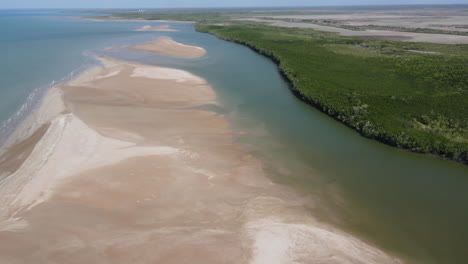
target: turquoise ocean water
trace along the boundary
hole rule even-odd
[[[137,32],[133,30],[150,23],[113,21],[101,22],[76,20],[73,14],[64,14],[60,10],[0,11],[0,121],[2,125],[0,138],[4,138],[34,106],[51,82],[67,79],[96,63],[95,55],[103,55],[143,63],[183,69],[205,78],[216,92],[221,106],[212,110],[225,115],[235,131],[240,131],[236,141],[263,162],[265,169],[274,180],[291,186],[313,198],[315,202],[309,208],[312,214],[323,221],[339,227],[411,263],[448,264],[468,263],[468,167],[463,165],[433,157],[399,150],[362,137],[353,131],[296,99],[290,92],[287,84],[281,77],[276,66],[269,60],[242,46],[220,40],[213,36],[195,32],[191,24],[169,23],[177,32]],[[180,42],[204,47],[209,52],[203,58],[190,60],[173,58],[124,49],[108,51],[102,49],[153,40],[162,35],[167,35]]]
[[[43,93],[50,85],[73,77],[85,69],[96,63],[94,58],[95,52],[110,46],[137,43],[154,39],[154,34],[144,34],[147,32],[135,32],[134,29],[141,27],[141,23],[133,23],[117,22],[103,23],[77,20],[75,14],[68,14],[60,10],[0,10],[0,56],[1,60],[0,69],[0,145],[18,123],[29,113]]]

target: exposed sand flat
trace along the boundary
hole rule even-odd
[[[406,50],[406,51],[415,53],[426,54],[440,55],[443,53],[438,52],[428,51],[412,50]]]
[[[266,176],[261,163],[233,142],[232,133],[224,117],[195,107],[216,103],[216,96],[205,80],[186,71],[135,64],[103,58],[104,67],[96,67],[60,87],[67,112],[52,119],[50,125],[21,166],[0,184],[0,263],[237,263],[271,264],[298,263],[401,263],[379,250],[343,232],[321,224],[311,217],[305,207],[314,204],[307,197],[303,197],[284,187],[272,183]]]
[[[154,31],[171,32],[177,31],[179,30],[171,29],[169,27],[169,25],[162,25],[158,27],[154,27],[150,25],[145,25],[140,28],[135,30],[136,31]]]
[[[324,31],[340,33],[340,35],[347,36],[376,39],[396,40],[412,42],[425,42],[445,44],[468,44],[468,36],[460,35],[434,34],[407,32],[401,32],[381,30],[373,30],[357,31],[336,27],[319,25],[310,23],[300,22],[289,22],[274,20],[255,18],[243,18],[238,20],[242,20],[260,22],[265,22],[271,25],[282,27],[295,28],[293,27],[302,28],[309,28]]]
[[[130,47],[130,49],[146,51],[156,54],[163,55],[186,58],[195,58],[200,57],[206,54],[206,50],[200,47],[185,45],[174,41],[169,37],[161,37],[156,41],[149,43],[142,44]]]

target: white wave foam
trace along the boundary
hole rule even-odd
[[[100,63],[97,55],[89,51],[83,51],[83,55],[86,59],[82,65],[63,77],[57,80],[52,80],[49,84],[40,86],[32,90],[21,106],[17,109],[13,115],[0,124],[0,150],[0,154],[8,147],[30,136],[41,125],[45,123],[45,121],[38,126],[33,125],[39,123],[33,121],[38,118],[31,118],[32,114],[40,110],[37,110],[44,105],[43,101],[49,90],[53,87],[74,79],[86,71],[93,66]],[[49,116],[47,121],[50,121],[54,116]]]

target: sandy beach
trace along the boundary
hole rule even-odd
[[[135,31],[152,31],[169,32],[174,32],[179,30],[176,30],[169,28],[169,25],[162,25],[158,27],[154,27],[150,25],[145,25]]]
[[[174,41],[169,37],[160,37],[159,39],[153,42],[141,44],[130,47],[130,49],[150,52],[154,54],[171,56],[185,58],[197,58],[202,56],[206,54],[206,50],[200,47],[191,46],[182,44]]]
[[[73,80],[51,88],[35,115],[39,117],[27,137],[12,146],[0,156],[0,170],[5,171],[0,181],[0,263],[249,263],[259,264],[308,263],[401,263],[399,260],[346,233],[321,223],[311,216],[307,209],[313,202],[308,198],[271,181],[262,167],[262,163],[233,142],[233,132],[224,116],[205,110],[206,106],[218,104],[215,92],[203,78],[183,70],[144,65],[101,57],[102,66],[92,68]],[[191,58],[202,56],[205,49],[184,45],[164,38],[150,44],[143,44],[132,48],[172,56]]]

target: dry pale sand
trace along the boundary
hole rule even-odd
[[[263,171],[261,163],[233,142],[231,129],[223,116],[196,107],[216,103],[216,95],[205,80],[186,71],[128,63],[102,57],[103,66],[91,69],[76,79],[53,89],[62,95],[63,100],[54,103],[65,104],[66,110],[56,116],[28,140],[36,142],[31,150],[30,142],[24,141],[12,147],[27,154],[20,163],[12,165],[13,171],[0,182],[0,263],[114,263],[253,263],[257,264],[294,263],[400,263],[400,261],[350,235],[318,222],[305,209],[314,202],[284,187],[272,183]]]
[[[130,49],[145,51],[150,52],[154,54],[172,56],[176,57],[189,58],[195,58],[200,57],[206,54],[206,50],[200,47],[185,45],[174,41],[169,37],[160,37],[159,39],[153,42],[141,44],[130,47]]]
[[[154,27],[150,25],[145,25],[140,28],[135,30],[136,31],[154,31],[171,32],[177,31],[179,30],[171,29],[169,27],[169,25],[162,25],[158,27]]]

